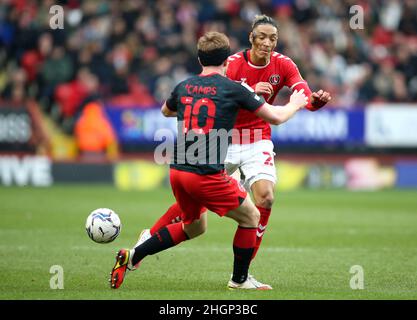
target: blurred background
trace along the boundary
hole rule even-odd
[[[417,2],[413,0],[332,1],[328,0],[224,0],[96,1],[2,0],[0,7],[0,185],[45,186],[64,183],[103,183],[113,185],[123,190],[151,190],[168,185],[168,167],[154,163],[153,151],[158,142],[153,140],[157,129],[166,128],[175,131],[175,119],[165,119],[158,109],[177,83],[201,71],[196,56],[196,39],[208,30],[222,31],[230,37],[233,53],[249,47],[248,35],[254,15],[263,13],[274,17],[279,25],[279,40],[276,50],[292,58],[313,90],[324,89],[333,94],[331,104],[318,112],[303,111],[286,124],[273,128],[273,140],[277,152],[278,190],[290,190],[301,188],[336,188],[356,190],[375,190],[387,188],[417,188]],[[276,103],[285,103],[290,91],[285,89],[278,95]],[[59,4],[63,14],[60,27],[59,11],[49,10]],[[363,12],[351,11],[358,4]]]

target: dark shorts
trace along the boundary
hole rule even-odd
[[[222,217],[230,211],[239,207],[246,197],[247,193],[241,185],[233,178],[229,176],[224,172],[207,175],[201,175],[185,171],[170,169],[170,181],[174,195],[183,213],[182,219],[185,224],[189,224],[196,220],[198,220],[206,208],[214,212]]]

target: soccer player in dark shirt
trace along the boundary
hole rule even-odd
[[[232,289],[248,289],[267,290],[272,288],[259,282],[247,273],[256,244],[256,235],[260,214],[243,187],[234,179],[225,173],[224,166],[225,152],[221,152],[222,143],[229,143],[230,132],[233,128],[239,108],[244,108],[272,124],[280,124],[286,121],[307,104],[307,97],[303,94],[303,90],[294,92],[285,108],[272,106],[259,96],[247,85],[231,81],[225,77],[226,60],[230,53],[229,39],[223,34],[216,32],[208,32],[198,40],[198,57],[203,69],[201,74],[190,78],[178,84],[167,101],[162,105],[162,113],[166,116],[176,116],[178,120],[178,135],[170,168],[170,180],[172,189],[177,202],[182,211],[181,222],[171,224],[164,227],[155,233],[146,241],[132,249],[121,249],[116,256],[116,262],[112,270],[110,282],[112,288],[119,288],[123,281],[127,270],[134,270],[145,257],[169,248],[201,234],[201,225],[206,223],[206,208],[220,216],[225,216],[235,220],[238,224],[233,243],[234,261],[232,277],[227,286]],[[214,143],[220,138],[220,144]]]

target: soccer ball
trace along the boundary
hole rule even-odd
[[[117,238],[120,233],[121,229],[121,222],[119,217],[113,210],[106,208],[100,208],[91,212],[87,218],[86,225],[86,230],[89,237],[94,241],[98,243],[107,243],[111,242]]]

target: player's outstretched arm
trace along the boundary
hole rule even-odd
[[[161,109],[161,113],[166,117],[175,117],[177,116],[177,112],[175,111],[171,111],[173,110],[169,109],[166,103],[166,102],[162,105]]]
[[[308,98],[304,95],[304,91],[303,89],[299,91],[295,90],[293,94],[291,95],[290,100],[285,106],[273,106],[267,103],[264,104],[256,113],[256,115],[268,122],[275,125],[278,125],[283,123],[290,119],[297,111],[305,107],[308,102]]]

